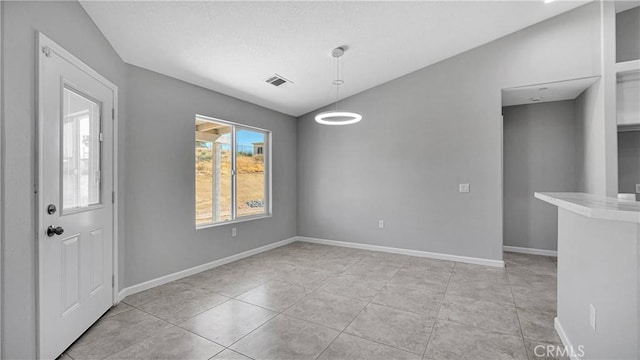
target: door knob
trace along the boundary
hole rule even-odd
[[[47,228],[47,233],[48,237],[52,237],[55,235],[60,235],[64,233],[64,229],[62,227],[58,226],[59,227],[53,227],[55,226],[51,225]]]

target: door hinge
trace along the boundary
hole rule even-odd
[[[99,141],[102,142],[104,141],[104,135],[105,134],[101,133],[99,135]]]
[[[47,46],[43,46],[42,48],[42,52],[44,53],[46,57],[50,57],[52,56],[51,53],[51,49]]]
[[[115,287],[115,275],[112,275],[112,288]]]
[[[112,194],[112,204],[116,203],[115,202],[115,191],[113,191]]]
[[[115,110],[116,109],[112,108],[112,120],[115,120]]]

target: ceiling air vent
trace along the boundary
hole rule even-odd
[[[274,74],[274,75],[265,80],[265,82],[274,86],[279,87],[287,83],[294,83],[278,74]]]

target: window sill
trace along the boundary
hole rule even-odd
[[[200,225],[196,226],[196,230],[206,229],[209,228],[222,226],[227,225],[240,223],[249,221],[254,220],[269,218],[273,217],[272,216],[271,214],[265,214],[261,215],[249,216],[238,219],[223,222]]]

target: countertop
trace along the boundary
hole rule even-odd
[[[541,193],[537,192],[533,195],[541,200],[573,212],[590,218],[640,223],[640,202],[620,200],[614,198],[584,193],[562,192],[549,192]]]

